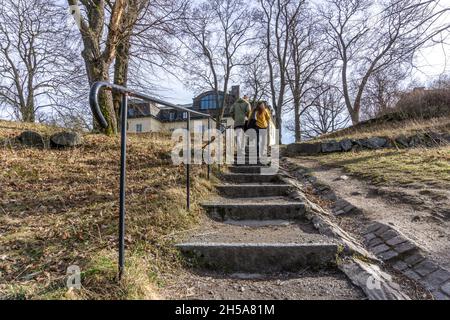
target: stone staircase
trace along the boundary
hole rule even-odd
[[[330,267],[335,265],[338,246],[333,240],[325,236],[320,235],[315,229],[304,217],[305,207],[302,202],[292,200],[288,197],[290,186],[282,182],[278,175],[264,175],[260,173],[261,166],[251,165],[233,165],[228,168],[228,172],[221,175],[222,183],[216,187],[220,196],[203,203],[203,207],[214,222],[214,232],[189,236],[186,242],[177,245],[181,252],[197,266],[211,270],[223,272],[244,272],[264,274],[279,272],[297,272],[305,268],[316,270]]]

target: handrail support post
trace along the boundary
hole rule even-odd
[[[119,280],[121,279],[124,271],[125,265],[125,209],[126,179],[126,161],[127,129],[128,98],[128,96],[125,92],[122,97],[121,114],[121,151],[120,174],[120,195],[119,228]]]
[[[211,119],[212,118],[208,117],[208,150],[208,156],[210,156],[210,149],[211,133],[211,129],[210,122],[211,124]],[[208,160],[207,167],[207,179],[210,180],[210,175],[211,167],[209,162]]]
[[[187,137],[186,144],[187,142],[186,150],[187,148],[186,164],[186,194],[187,206],[187,210],[190,210],[190,172],[191,152],[191,141],[190,124],[190,120],[191,116],[189,111],[187,114]]]

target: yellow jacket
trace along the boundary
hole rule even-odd
[[[260,128],[264,129],[267,128],[271,119],[271,116],[269,111],[266,108],[262,111],[264,112],[256,112],[256,125]]]

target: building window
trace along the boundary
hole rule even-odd
[[[188,113],[187,112],[183,112],[183,119],[187,119],[188,115]]]
[[[169,120],[171,121],[175,120],[175,112],[170,112],[169,115]]]
[[[136,124],[136,132],[138,133],[142,133],[142,128],[143,130],[142,124]]]
[[[200,109],[206,110],[207,109],[216,109],[218,108],[215,95],[214,94],[210,94],[200,99]],[[219,104],[222,105],[223,99],[223,94],[220,94],[219,97]]]

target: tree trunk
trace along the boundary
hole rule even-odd
[[[114,69],[114,83],[123,86],[127,87],[128,75],[129,59],[130,41],[130,37],[128,36],[119,44],[117,48],[117,52]],[[113,102],[115,114],[117,121],[117,127],[120,131],[120,111],[122,100],[122,94],[118,93],[113,93]]]
[[[99,96],[99,103],[100,109],[108,124],[108,128],[104,129],[100,127],[96,120],[94,118],[94,132],[103,132],[108,135],[113,135],[117,134],[117,123],[116,116],[114,110],[111,92],[102,90]],[[109,81],[109,75],[108,73],[110,64],[104,62],[99,59],[90,59],[91,55],[88,54],[86,49],[82,52],[85,62],[86,68],[88,75],[90,85],[97,81]]]
[[[301,142],[301,134],[300,115],[300,104],[298,100],[296,99],[294,99],[294,107],[295,117],[294,122],[295,120],[295,142]]]
[[[21,110],[22,121],[25,122],[35,123],[35,114],[34,105],[25,105]]]
[[[353,126],[354,125],[355,125],[359,123],[360,115],[359,109],[357,110],[356,110],[352,109],[354,110],[349,111]]]

